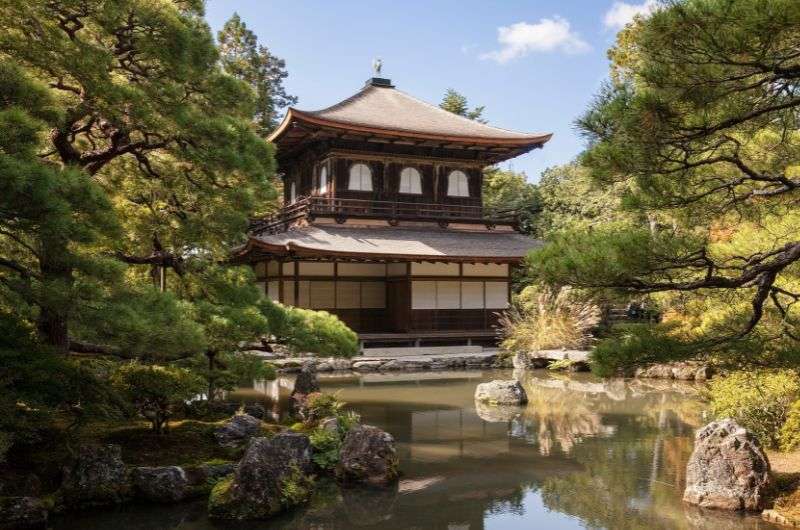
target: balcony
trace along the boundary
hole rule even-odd
[[[402,220],[415,221],[432,221],[444,226],[452,222],[485,224],[488,228],[497,225],[517,225],[517,213],[512,211],[489,212],[480,206],[364,200],[327,197],[302,197],[295,202],[282,208],[276,215],[251,221],[250,231],[260,233],[271,233],[280,232],[303,218],[313,221],[317,217],[331,217],[342,223],[350,218],[373,219],[385,219],[392,223]]]

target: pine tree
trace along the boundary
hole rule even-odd
[[[267,47],[258,44],[258,38],[246,25],[235,12],[218,34],[218,40],[222,66],[226,72],[249,85],[256,94],[254,120],[261,135],[266,137],[279,123],[281,110],[297,103],[297,97],[288,94],[283,84],[288,74],[284,60],[273,55]]]
[[[443,109],[453,113],[485,124],[486,120],[482,118],[482,114],[485,108],[484,106],[476,107],[470,111],[467,98],[450,87],[446,92],[439,106]]]

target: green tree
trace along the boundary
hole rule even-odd
[[[279,123],[281,110],[297,103],[297,97],[288,94],[283,83],[288,74],[284,60],[273,55],[267,47],[258,44],[258,39],[235,12],[218,34],[218,39],[222,65],[227,73],[245,82],[252,88],[256,97],[254,118],[259,134],[266,137]]]
[[[194,397],[203,391],[202,380],[189,370],[175,367],[152,365],[145,365],[133,362],[120,366],[111,377],[112,383],[134,406],[139,414],[151,422],[153,432],[157,434],[165,434],[169,419],[173,414],[176,406]]]
[[[251,128],[254,103],[248,86],[221,71],[214,41],[202,17],[201,2],[144,1],[45,3],[4,0],[0,5],[0,52],[4,58],[3,112],[6,119],[20,121],[19,133],[3,136],[10,150],[3,149],[9,193],[2,194],[3,299],[37,322],[40,341],[56,349],[123,353],[144,336],[161,338],[151,353],[176,354],[205,347],[214,340],[207,332],[207,312],[195,312],[188,297],[158,294],[149,280],[153,269],[162,278],[168,270],[181,282],[206,282],[210,264],[226,258],[230,245],[242,239],[249,215],[274,197],[270,179],[274,171],[272,150]],[[207,288],[202,295],[219,306],[220,295]],[[98,339],[104,347],[84,343],[83,338]]]
[[[453,113],[482,123],[486,123],[482,116],[485,106],[476,107],[470,110],[467,98],[452,88],[448,88],[439,106],[443,109]]]
[[[580,160],[599,184],[624,187],[621,208],[653,221],[651,228],[627,221],[553,235],[552,243],[533,257],[533,271],[548,282],[648,293],[681,293],[699,308],[714,309],[698,315],[698,325],[680,337],[694,345],[685,354],[719,354],[737,363],[764,362],[797,366],[800,359],[797,301],[800,297],[798,276],[800,218],[794,203],[800,186],[797,161],[800,154],[800,136],[797,129],[800,70],[796,48],[800,42],[800,4],[789,0],[686,0],[667,3],[647,19],[639,20],[624,37],[625,53],[614,53],[616,82],[605,87],[578,123],[591,144]],[[707,28],[725,28],[724,32],[709,32]]]
[[[506,212],[514,212],[518,215],[521,230],[526,233],[530,233],[534,227],[536,216],[540,210],[540,200],[536,185],[528,182],[526,174],[502,169],[495,167],[491,167],[484,170],[482,195],[483,199],[483,205],[489,215]]]

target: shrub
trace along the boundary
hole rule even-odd
[[[321,468],[327,470],[331,470],[335,467],[339,460],[339,454],[342,442],[342,437],[341,433],[337,431],[327,430],[321,428],[317,428],[311,433],[309,437],[311,444],[314,448],[312,460]]]
[[[582,349],[588,347],[593,339],[591,331],[600,321],[600,309],[589,301],[581,300],[568,286],[557,290],[546,289],[539,291],[534,285],[524,289],[517,298],[513,306],[500,320],[501,332],[503,337],[502,346],[509,351],[520,352],[565,348],[570,349]]]
[[[608,336],[598,341],[592,350],[590,356],[592,369],[595,374],[605,377],[620,375],[630,375],[636,367],[650,364],[684,360],[697,355],[697,349],[690,343],[685,343],[670,335],[673,327],[671,324],[656,324],[620,324],[613,327]]]
[[[169,366],[147,365],[131,362],[120,367],[112,376],[112,383],[133,405],[138,413],[150,421],[154,432],[158,434],[162,433],[175,405],[190,399],[204,390],[204,383],[202,379],[188,369]]]
[[[783,434],[781,429],[787,421],[790,410],[800,394],[800,377],[792,371],[785,370],[781,371],[734,372],[723,378],[713,380],[708,387],[711,400],[711,412],[717,418],[731,417],[753,432],[765,447],[775,448],[781,445]],[[789,427],[787,427],[787,441],[793,438],[788,433]],[[797,424],[797,415],[792,421]]]
[[[340,411],[345,404],[339,400],[337,395],[316,392],[308,395],[306,399],[305,409],[307,418],[311,421],[319,420],[328,417],[335,417],[339,415]]]
[[[341,357],[353,357],[358,351],[358,342],[357,335],[336,316],[324,311],[316,311],[287,306],[265,299],[261,299],[261,312],[268,317],[270,331],[280,343],[284,343],[296,352],[311,352],[322,356]]]
[[[800,400],[796,400],[791,406],[787,415],[786,420],[781,428],[779,438],[780,441],[779,446],[782,451],[791,451],[800,446]]]

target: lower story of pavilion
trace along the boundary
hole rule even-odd
[[[331,312],[358,333],[363,342],[386,346],[399,343],[430,346],[472,342],[479,344],[496,343],[498,320],[509,305],[512,272],[529,250],[539,245],[538,241],[514,232],[485,232],[432,229],[410,229],[329,225],[304,227],[277,234],[254,235],[248,244],[239,251],[239,257],[253,266],[259,287],[267,297],[287,305]]]
[[[449,343],[456,339],[480,342],[493,342],[499,317],[509,304],[511,264],[505,263],[432,262],[420,261],[399,262],[395,261],[359,262],[340,260],[275,259],[256,262],[254,267],[259,287],[268,298],[291,306],[327,311],[336,315],[363,338],[377,343],[410,341],[432,343]]]

